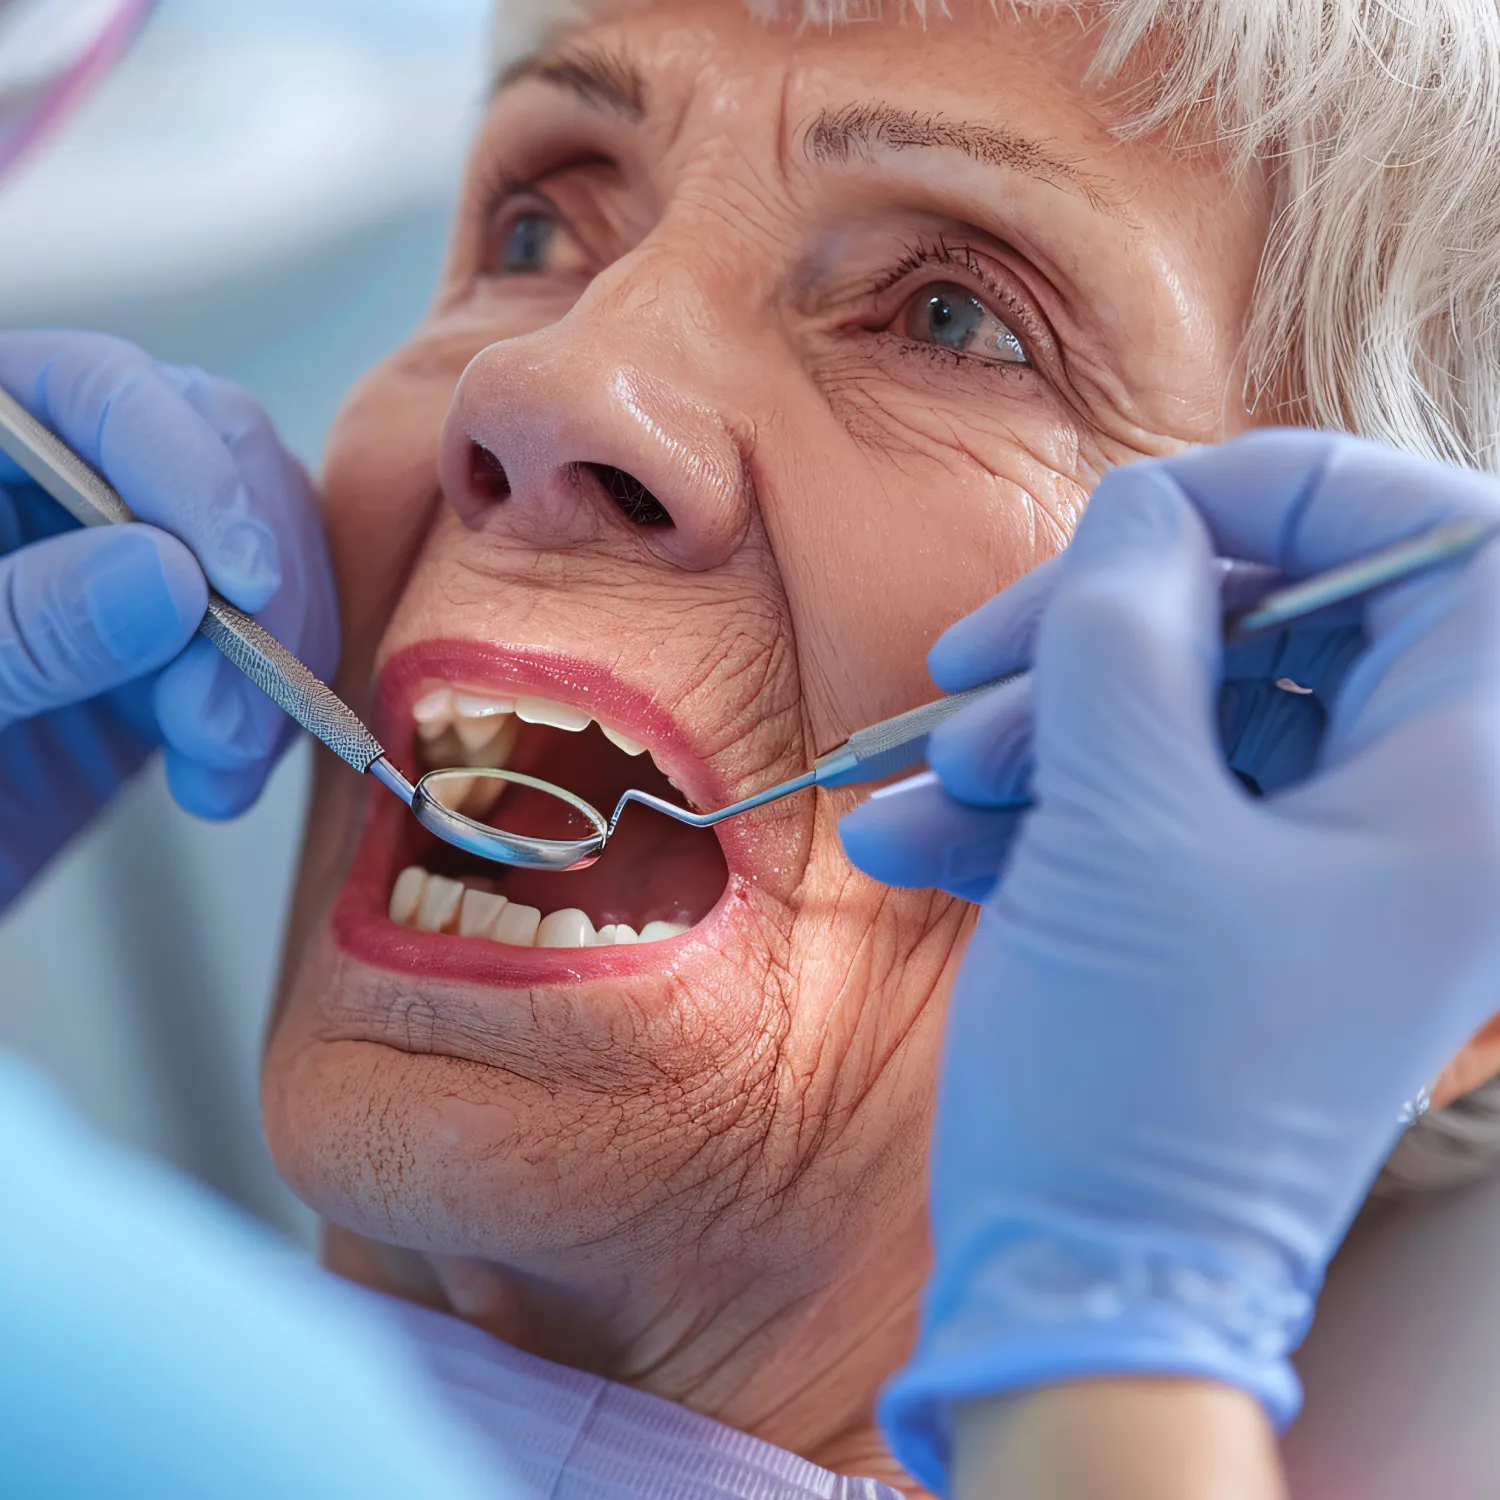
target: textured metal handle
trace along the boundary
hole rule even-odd
[[[863,765],[908,745],[922,744],[932,731],[969,703],[1023,674],[1017,673],[931,702],[856,732],[847,743],[849,749]]]
[[[830,788],[870,782],[924,761],[927,739],[932,730],[973,700],[1024,674],[1017,673],[931,702],[855,732],[843,744],[819,757],[815,763],[816,785]]]
[[[0,446],[30,478],[83,525],[116,524],[134,521],[135,517],[118,493],[92,468],[2,389],[0,389]]]
[[[382,747],[355,713],[262,626],[211,591],[207,612],[198,629],[224,656],[301,725],[357,770],[363,773],[385,754]],[[119,524],[135,521],[133,512],[108,482],[5,392],[0,389],[0,449],[7,453],[39,486],[84,525]]]
[[[356,714],[308,668],[258,623],[213,592],[199,631],[231,662],[296,721],[362,774],[385,753],[383,748]]]

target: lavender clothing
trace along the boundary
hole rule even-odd
[[[450,1316],[370,1292],[360,1292],[382,1321],[410,1344],[414,1362],[434,1384],[440,1402],[475,1435],[494,1463],[497,1495],[510,1500],[796,1500],[903,1500],[899,1493],[877,1480],[837,1476],[795,1455],[663,1399],[520,1352],[489,1335]]]

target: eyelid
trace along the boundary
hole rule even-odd
[[[561,222],[565,218],[556,202],[534,182],[507,178],[500,181],[485,195],[483,212],[486,223],[492,225],[502,210],[508,209],[519,200],[529,200],[528,206],[538,205]]]

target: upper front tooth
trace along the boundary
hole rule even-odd
[[[599,727],[607,739],[628,755],[635,756],[644,753],[646,747],[620,732],[600,722]]]
[[[413,715],[419,737],[424,742],[430,744],[444,736],[452,725],[452,694],[448,688],[440,688],[427,693],[413,705]]]
[[[523,697],[518,700],[515,707],[515,713],[523,722],[546,725],[569,731],[582,731],[592,721],[591,716],[573,707],[538,698]]]
[[[497,699],[471,693],[456,692],[453,696],[453,711],[462,718],[487,718],[514,712],[514,704],[508,700]]]
[[[412,713],[415,720],[419,725],[432,724],[445,725],[452,718],[453,704],[453,693],[448,687],[440,687],[425,694],[413,704]]]
[[[455,719],[453,726],[461,743],[469,753],[477,752],[492,742],[505,727],[505,721],[487,717],[460,717]]]

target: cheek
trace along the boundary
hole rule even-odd
[[[323,484],[326,526],[338,581],[346,646],[343,677],[362,681],[368,674],[374,646],[404,584],[410,561],[417,551],[434,507],[440,502],[436,464],[437,439],[461,369],[411,368],[411,356],[405,352],[374,371],[358,386],[336,419],[324,457]]]
[[[1073,475],[1079,454],[1072,429],[1040,412],[996,409],[979,414],[940,410],[913,392],[881,391],[864,382],[837,393],[826,408],[809,401],[807,418],[786,421],[766,463],[763,502],[795,629],[810,717],[830,743],[857,727],[933,696],[925,668],[925,652],[943,629],[1063,547],[1087,499],[1087,488]]]

